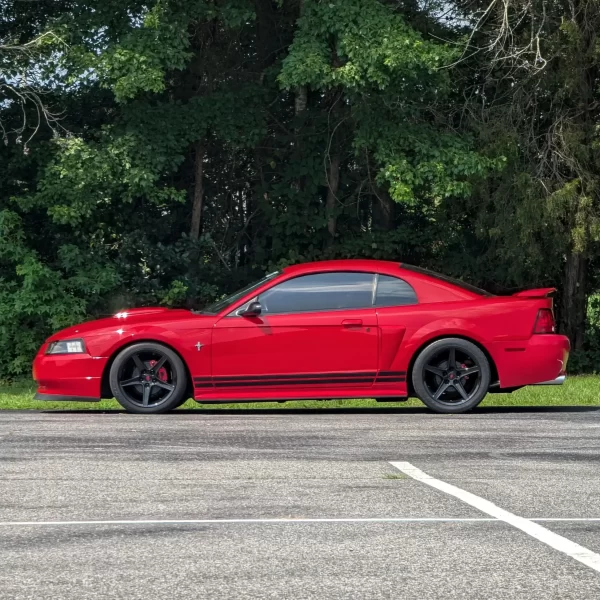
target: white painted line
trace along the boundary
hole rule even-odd
[[[407,462],[390,462],[390,464],[402,472],[416,480],[457,498],[469,505],[528,534],[534,538],[588,566],[600,573],[600,555],[547,529],[537,523],[509,512],[497,506],[491,502],[446,482],[434,478]]]
[[[379,523],[444,522],[497,522],[496,518],[391,518],[279,518],[218,519],[187,519],[165,520],[92,520],[70,521],[12,521],[0,522],[0,527],[5,526],[59,526],[82,525],[127,525],[150,524],[269,524],[292,523]]]

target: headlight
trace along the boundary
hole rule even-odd
[[[73,340],[57,341],[50,343],[46,351],[46,354],[62,354],[85,353],[85,348],[83,340],[79,339],[75,339]]]

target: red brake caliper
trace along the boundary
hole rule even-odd
[[[158,379],[159,379],[164,382],[167,382],[168,377],[166,369],[162,366],[157,373]],[[158,362],[154,360],[150,360],[147,367],[151,368]]]

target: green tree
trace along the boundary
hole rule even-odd
[[[477,227],[480,238],[487,240],[487,257],[479,264],[510,286],[555,284],[562,291],[559,307],[560,329],[569,336],[575,349],[583,348],[588,294],[596,289],[597,281],[590,269],[598,254],[600,159],[598,140],[599,99],[598,94],[598,71],[599,61],[597,33],[600,26],[600,5],[587,2],[523,2],[515,0],[504,4],[501,13],[497,3],[483,3],[475,15],[471,4],[468,10],[478,23],[472,31],[463,58],[470,68],[470,80],[465,82],[468,120],[477,132],[484,151],[509,157],[508,166],[502,174],[485,182],[471,200],[471,211],[479,207]]]
[[[451,5],[367,0],[265,2],[261,0],[46,1],[0,7],[0,45],[35,48],[35,52],[0,53],[0,76],[12,84],[17,73],[38,73],[35,91],[57,120],[37,117],[37,101],[0,103],[0,116],[9,144],[0,145],[0,342],[7,359],[0,366],[0,377],[26,372],[34,350],[48,333],[63,325],[137,304],[199,306],[271,268],[304,260],[340,257],[372,257],[420,263],[508,292],[513,287],[558,281],[572,256],[584,256],[586,294],[595,287],[595,190],[590,174],[595,173],[594,100],[585,121],[577,111],[581,68],[566,54],[575,48],[583,65],[583,46],[557,20],[562,9],[555,5],[547,43],[548,69],[517,68],[491,46],[496,20],[478,22],[484,5],[454,6],[458,19],[443,22],[439,15]],[[586,126],[561,130],[583,170],[555,154],[561,177],[539,176],[549,163],[535,159],[549,133],[568,122]],[[470,52],[477,44],[488,51]]]

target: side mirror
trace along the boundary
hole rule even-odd
[[[260,315],[262,310],[261,304],[257,301],[253,301],[247,306],[245,310],[240,311],[238,314],[244,317],[255,317]]]

